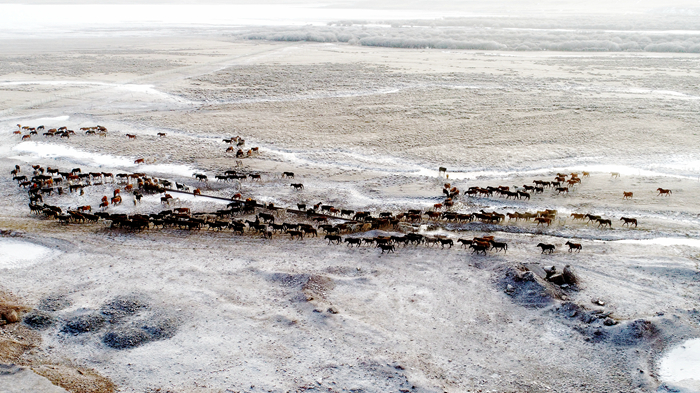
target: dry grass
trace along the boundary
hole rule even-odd
[[[53,384],[60,386],[72,393],[110,393],[116,391],[116,386],[108,379],[100,375],[94,370],[62,364],[42,364],[33,366],[32,370],[38,374],[43,376],[50,380]]]

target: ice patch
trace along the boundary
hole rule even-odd
[[[165,164],[152,164],[140,165],[134,164],[134,158],[129,158],[103,154],[86,152],[74,148],[70,146],[65,146],[47,143],[33,142],[24,142],[19,144],[11,150],[32,155],[29,159],[34,160],[44,158],[56,158],[63,159],[76,164],[99,168],[125,168],[136,169],[140,172],[167,174],[189,177],[195,170],[188,166],[183,165]]]
[[[668,384],[672,384],[674,388],[678,388],[680,392],[696,392],[700,391],[700,339],[691,339],[676,347],[670,351],[661,359],[659,367],[659,373],[660,379]]]
[[[618,243],[631,244],[650,245],[673,246],[681,246],[700,247],[700,240],[696,239],[678,238],[655,238],[651,239],[627,239],[615,241]]]
[[[28,242],[8,239],[0,239],[0,269],[10,269],[19,268],[32,265],[38,262],[47,260],[54,257],[60,253],[59,251],[49,249],[49,248]]]
[[[68,120],[69,120],[70,116],[64,115],[65,116],[49,117],[45,117],[34,119],[24,121],[27,122],[31,122],[32,124],[36,123],[40,125],[42,125],[39,123],[46,122],[64,122]]]
[[[172,195],[174,197],[174,201],[170,203],[175,207],[179,203],[185,203],[189,204],[200,203],[213,203],[225,205],[231,203],[231,201],[220,199],[214,198],[210,198],[205,195],[195,196],[191,194],[177,193],[173,192]],[[156,204],[161,205],[161,200],[160,200],[162,193],[157,195],[149,195],[144,197],[141,201],[150,204]]]
[[[33,85],[47,85],[68,86],[72,85],[77,86],[94,86],[134,92],[156,96],[163,99],[181,102],[186,101],[185,99],[178,97],[156,90],[153,85],[125,84],[107,83],[103,82],[85,81],[16,81],[12,82],[1,82],[0,86]]]

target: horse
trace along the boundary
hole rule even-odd
[[[201,197],[201,190],[198,188],[196,188],[193,192],[193,196],[195,196],[200,195]]]
[[[306,234],[312,235],[316,237],[318,236],[317,230],[313,228],[305,227],[301,229],[303,233]]]
[[[556,190],[559,193],[557,194],[567,193],[568,195],[569,189],[568,187],[567,187],[557,187]]]
[[[376,248],[380,248],[382,250],[382,254],[386,252],[388,253],[390,252],[395,253],[395,246],[392,244],[377,244]]]
[[[547,226],[550,226],[552,221],[551,218],[547,217],[536,217],[535,220],[537,222],[537,226],[547,224]]]
[[[620,177],[620,173],[618,172],[611,172],[611,177],[615,178],[619,178]]]
[[[441,241],[440,240],[439,238],[426,237],[424,239],[426,246],[432,246],[437,244]]]
[[[133,134],[127,134],[125,135],[129,138],[127,139],[136,139],[137,136]]]
[[[209,180],[208,179],[207,175],[201,174],[194,174],[194,176],[197,180],[201,182],[205,182]]]
[[[450,248],[454,245],[454,243],[452,239],[438,239],[441,243],[443,250],[445,245],[449,245],[449,249]]]
[[[329,246],[332,242],[335,242],[339,245],[342,240],[341,236],[340,235],[336,235],[329,234],[325,235],[324,239],[326,239],[330,242],[328,242]]]
[[[22,140],[27,140],[31,138],[31,135],[23,135],[21,139]]]
[[[496,242],[492,240],[490,241],[491,247],[491,249],[495,249],[497,253],[499,250],[503,250],[505,254],[507,251],[508,246],[507,243],[503,242]]]
[[[582,248],[582,244],[572,243],[569,241],[568,241],[564,244],[569,246],[569,252],[572,252],[573,250],[577,250],[577,252],[580,252]]]
[[[141,164],[145,163],[145,159],[141,158],[134,160],[134,164]]]
[[[573,213],[569,216],[572,216],[574,220],[582,220],[586,217],[585,214],[581,213]]]
[[[166,133],[160,132],[159,133],[158,131],[157,136],[161,137],[165,137],[166,135]]]
[[[535,247],[540,247],[542,250],[542,254],[544,254],[546,252],[550,254],[553,253],[555,249],[555,245],[549,244],[540,243]]]
[[[275,220],[273,215],[272,214],[264,213],[258,213],[257,217],[258,217],[264,221],[262,222],[270,223],[274,223]]]
[[[611,229],[612,225],[611,220],[609,219],[602,219],[602,218],[597,220],[599,223],[599,227],[608,225]]]
[[[668,196],[670,196],[672,193],[673,192],[669,189],[657,188],[657,191],[659,191],[659,193],[657,196],[663,195]]]
[[[486,255],[486,251],[487,251],[489,247],[488,245],[478,244],[472,244],[468,247],[472,249],[473,249],[472,254],[476,253],[478,255],[479,253],[483,253],[483,255]]]
[[[629,227],[630,224],[634,224],[636,228],[638,224],[638,223],[636,218],[631,218],[621,217],[620,220],[624,221],[623,226],[626,225]]]
[[[623,192],[623,199],[631,199],[633,196],[633,192]]]
[[[302,190],[304,189],[304,185],[301,183],[293,183],[289,186],[292,187],[296,190]]]
[[[76,209],[79,211],[84,212],[86,211],[91,212],[91,210],[92,210],[90,205],[85,205],[87,206],[81,206]]]
[[[588,222],[590,223],[592,221],[596,221],[601,218],[601,216],[589,214],[585,214],[585,218],[586,216],[589,220]]]
[[[281,176],[283,178],[294,178],[295,176],[293,172],[283,172]]]
[[[121,196],[118,195],[111,198],[111,204],[118,205],[116,204],[121,204],[122,200]]]
[[[349,244],[346,246],[352,247],[353,245],[357,245],[358,248],[359,246],[360,248],[362,239],[360,238],[354,238],[347,237],[344,241]]]
[[[459,240],[458,238],[458,242],[462,244],[461,247],[463,248],[467,247],[467,246],[472,244],[473,242],[472,240],[460,238]]]

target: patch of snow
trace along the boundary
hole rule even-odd
[[[667,353],[660,361],[659,372],[660,380],[672,385],[676,390],[672,391],[687,392],[696,392],[700,391],[700,339],[691,339],[676,347]]]
[[[9,239],[0,239],[0,269],[11,269],[20,268],[34,264],[42,260],[46,260],[55,257],[59,252],[45,247],[28,242]]]

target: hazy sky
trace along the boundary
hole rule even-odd
[[[133,4],[288,4],[306,4],[316,7],[383,9],[410,9],[471,12],[526,13],[534,12],[571,13],[645,13],[664,8],[675,8],[682,12],[689,10],[700,12],[700,0],[632,0],[620,1],[598,0],[541,0],[531,1],[509,0],[383,0],[379,1],[369,0],[333,0],[319,1],[297,0],[178,0],[112,0],[108,1],[84,0],[0,0],[0,4]]]

